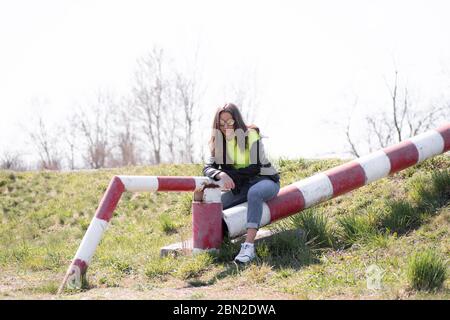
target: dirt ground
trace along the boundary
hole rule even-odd
[[[66,292],[59,296],[48,292],[44,292],[42,279],[41,281],[26,275],[16,276],[10,275],[2,275],[2,282],[0,285],[0,299],[43,299],[47,300],[60,299],[73,299],[77,300],[94,299],[103,299],[112,300],[116,299],[125,300],[129,299],[138,300],[144,299],[161,300],[193,300],[197,299],[206,300],[210,299],[221,300],[247,299],[258,300],[256,299],[266,300],[293,299],[292,295],[275,291],[269,287],[265,286],[252,286],[244,283],[228,285],[225,283],[219,283],[214,285],[197,287],[181,280],[171,280],[168,287],[167,282],[164,287],[158,287],[146,285],[141,285],[137,282],[132,280],[124,287],[96,287],[80,292]]]

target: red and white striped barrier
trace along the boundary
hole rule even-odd
[[[59,291],[60,293],[66,283],[71,288],[81,288],[81,282],[94,253],[102,237],[108,226],[114,211],[124,191],[138,192],[172,191],[176,192],[201,190],[206,185],[214,184],[221,187],[221,182],[214,181],[207,177],[188,177],[154,176],[114,176],[111,181],[87,230],[68,270]]]
[[[263,204],[263,211],[261,227],[310,207],[358,188],[379,179],[419,163],[433,156],[446,152],[450,149],[450,122],[435,130],[431,130],[394,145],[317,174],[305,179],[293,183],[281,189],[276,197]],[[246,234],[247,202],[234,207],[224,210],[224,220],[231,238]]]
[[[261,226],[269,224],[334,197],[338,196],[421,162],[436,155],[446,152],[450,149],[450,122],[436,129],[414,137],[392,146],[359,158],[308,178],[283,187],[275,198],[263,204],[263,212]],[[60,293],[66,283],[73,288],[81,288],[81,278],[85,273],[93,255],[106,229],[123,192],[180,191],[189,191],[202,190],[204,186],[213,184],[221,187],[221,182],[214,181],[207,177],[172,177],[140,176],[115,176],[111,181],[104,195],[87,231],[59,289]],[[193,204],[194,249],[217,248],[223,236],[222,231],[222,222],[218,213],[222,207],[219,198],[218,189],[213,189],[202,204]],[[246,232],[247,202],[223,211],[223,219],[226,225],[230,237],[236,237]]]

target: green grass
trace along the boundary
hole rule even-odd
[[[387,206],[387,211],[381,216],[380,221],[381,227],[388,231],[388,232],[400,234],[406,233],[419,224],[421,219],[420,214],[417,208],[413,207],[410,203],[403,200],[396,200],[392,201],[388,201]]]
[[[47,294],[54,295],[57,293],[59,286],[59,284],[55,281],[50,281],[52,282],[47,282],[35,287],[31,287],[28,289],[26,290],[28,291],[32,294]]]
[[[408,194],[412,201],[416,203],[417,207],[421,210],[427,213],[433,214],[437,207],[438,208],[444,206],[450,202],[450,169],[445,170],[437,170],[430,173],[418,175],[410,181],[410,190]]]
[[[164,258],[159,258],[150,260],[146,265],[145,268],[145,275],[150,278],[160,277],[171,274],[171,273],[175,272],[176,268],[176,261],[171,257],[162,257]]]
[[[340,240],[346,247],[358,242],[367,242],[377,237],[378,233],[373,217],[366,215],[350,214],[338,218],[337,222],[341,229],[339,236]]]
[[[314,209],[307,209],[300,213],[291,217],[290,218],[293,226],[300,228],[304,230],[307,243],[316,248],[320,248],[333,247],[335,242],[335,237],[331,228],[328,218],[323,213],[319,212]]]
[[[207,270],[208,268],[212,266],[214,259],[213,255],[206,253],[185,257],[173,257],[169,256],[150,260],[145,266],[145,275],[151,279],[153,278],[164,279],[165,276],[172,275],[178,278],[185,280],[197,277]]]
[[[276,234],[264,240],[256,246],[256,252],[259,259],[264,263],[266,263],[278,269],[283,269],[287,267],[293,268],[297,268],[317,262],[315,251],[307,245],[307,240],[304,234],[300,234],[295,229],[291,231],[289,230],[284,230],[280,229],[278,234]]]
[[[177,227],[175,222],[172,219],[168,213],[164,212],[159,216],[159,220],[160,226],[162,231],[167,234],[175,231]]]
[[[225,237],[224,241],[223,241],[220,249],[216,257],[219,262],[225,262],[232,261],[240,249],[240,244],[236,242],[232,242],[228,237]]]
[[[272,269],[272,266],[269,265],[265,263],[263,263],[258,265],[256,264],[252,264],[247,267],[243,272],[243,276],[249,283],[258,284],[262,284],[268,281],[270,277],[271,277],[275,274]]]
[[[446,264],[443,258],[435,250],[429,249],[427,250],[415,253],[410,259],[408,265],[408,278],[411,285],[414,289],[428,291],[441,289],[447,276]]]
[[[182,279],[189,279],[198,276],[204,272],[204,271],[210,267],[213,262],[213,256],[208,253],[202,253],[195,256],[182,262],[176,272],[176,276]]]

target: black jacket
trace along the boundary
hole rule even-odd
[[[240,188],[246,183],[248,183],[249,179],[256,176],[265,176],[275,182],[279,182],[280,177],[276,169],[271,164],[266,157],[261,139],[259,139],[254,142],[250,148],[250,153],[255,156],[250,165],[244,168],[236,169],[232,166],[233,161],[228,156],[226,151],[225,140],[224,143],[223,152],[219,152],[216,156],[211,156],[207,159],[203,170],[203,174],[217,181],[218,180],[217,175],[221,172],[226,172],[235,183],[235,188],[231,190],[234,194],[238,194],[240,192]],[[221,161],[217,161],[219,157]],[[246,137],[246,144],[248,143]]]

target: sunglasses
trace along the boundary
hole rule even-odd
[[[229,119],[229,120],[225,122],[226,121],[220,120],[220,126],[223,127],[224,127],[226,123],[229,126],[233,126],[235,122],[235,120],[233,119]]]

